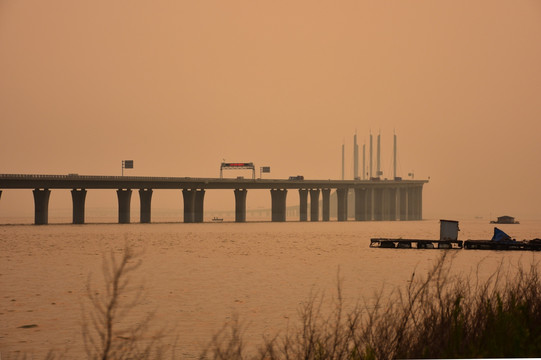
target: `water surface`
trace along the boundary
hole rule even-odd
[[[333,297],[339,277],[347,302],[371,298],[379,289],[406,285],[414,270],[418,275],[425,273],[444,250],[389,249],[369,249],[370,237],[398,237],[437,239],[439,235],[439,222],[435,220],[409,222],[364,222],[272,223],[268,222],[187,224],[181,223],[135,224],[92,224],[80,225],[56,224],[43,226],[25,225],[0,225],[0,350],[2,355],[20,352],[42,359],[49,350],[67,350],[70,357],[81,357],[84,353],[81,336],[82,306],[88,306],[86,299],[86,286],[89,280],[97,289],[103,284],[102,263],[104,255],[112,251],[119,255],[127,243],[139,253],[143,264],[132,275],[131,284],[143,286],[146,297],[131,315],[134,322],[148,312],[155,311],[156,326],[168,325],[176,327],[166,342],[177,341],[177,353],[184,358],[194,358],[222,325],[237,314],[246,327],[246,340],[259,344],[263,334],[274,335],[296,324],[298,307],[314,293]],[[458,272],[469,273],[481,262],[483,275],[489,275],[502,259],[528,264],[541,258],[539,253],[459,250],[452,267]],[[494,227],[486,220],[460,221],[460,239],[490,239]],[[532,221],[500,227],[517,239],[541,238],[541,222]],[[38,327],[19,328],[30,323]]]

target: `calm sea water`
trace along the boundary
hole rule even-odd
[[[268,222],[183,224],[179,223],[135,224],[92,224],[80,225],[56,224],[44,226],[24,225],[0,225],[0,353],[4,356],[25,353],[34,358],[43,358],[49,350],[67,351],[68,356],[76,358],[84,354],[81,333],[83,308],[88,309],[86,286],[89,282],[97,292],[103,291],[102,263],[105,255],[111,252],[119,255],[127,244],[137,251],[143,264],[131,275],[130,284],[142,287],[145,295],[140,303],[128,316],[127,320],[135,322],[151,311],[155,312],[152,330],[166,326],[170,328],[166,342],[176,342],[177,354],[184,358],[195,358],[216,332],[236,314],[244,325],[246,341],[259,343],[263,335],[276,335],[297,324],[299,306],[314,293],[330,299],[335,295],[339,278],[346,301],[369,300],[377,290],[405,286],[413,273],[420,274],[426,273],[444,250],[369,249],[370,237],[403,237],[433,239],[439,238],[439,220],[408,222],[364,222],[272,223]],[[488,276],[502,260],[515,264],[528,264],[541,258],[540,253],[459,250],[453,263],[453,270],[467,274],[481,264],[481,273]],[[494,227],[486,220],[460,221],[460,239],[490,239]],[[541,237],[541,221],[525,222],[518,225],[502,225],[502,229],[518,240]],[[38,325],[30,328],[20,328],[25,325]]]

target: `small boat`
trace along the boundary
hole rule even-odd
[[[499,216],[496,221],[490,221],[490,223],[495,224],[519,224],[519,222],[514,219],[516,218],[509,216]]]
[[[212,220],[212,222],[223,222],[223,218],[213,217]]]

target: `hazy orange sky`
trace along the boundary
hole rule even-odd
[[[341,178],[341,143],[346,142],[346,178],[352,178],[352,139],[356,130],[361,148],[370,133],[381,133],[383,177],[392,177],[392,131],[398,134],[400,176],[414,171],[416,180],[431,178],[424,191],[424,218],[513,215],[520,219],[541,219],[541,138],[541,1],[361,1],[220,1],[0,0],[0,173],[120,175],[122,159],[134,159],[136,168],[125,175],[218,177],[220,161],[252,161],[258,166],[270,165],[272,179],[301,174],[308,179]],[[31,190],[4,190],[0,202],[0,217],[15,213],[34,214]],[[207,191],[205,208],[234,208],[233,192]],[[181,192],[155,191],[153,208],[182,206]],[[114,191],[88,191],[87,206],[116,205]],[[268,191],[249,191],[248,207],[271,206]],[[68,190],[52,190],[51,207],[72,207]],[[287,205],[298,205],[298,195],[291,192]],[[226,176],[250,176],[250,172],[232,172]],[[135,193],[131,204],[139,204]]]

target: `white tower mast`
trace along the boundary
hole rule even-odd
[[[369,150],[369,178],[371,179],[373,176],[372,170],[373,168],[373,140],[372,135],[370,132]]]
[[[342,177],[342,181],[343,180],[345,179],[344,175],[345,159],[345,146],[343,142],[342,147],[342,175],[341,173]]]
[[[393,153],[394,153],[393,158],[393,178],[396,179],[397,177],[397,137],[395,132],[394,136],[394,140]]]
[[[380,138],[380,134],[378,134],[377,141],[377,170],[376,175],[378,178],[381,174],[380,161],[380,154],[381,156],[380,147],[380,142],[381,144]]]

